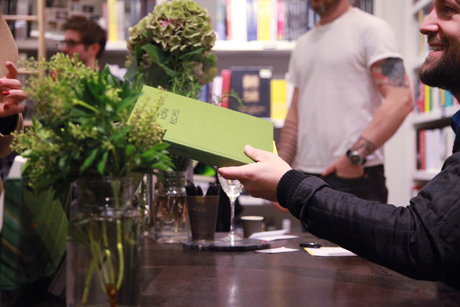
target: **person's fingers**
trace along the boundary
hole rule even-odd
[[[16,79],[2,78],[0,78],[0,87],[2,91],[3,91],[11,89],[20,89],[22,85],[20,81]]]
[[[11,79],[16,79],[17,77],[17,69],[13,62],[7,61],[6,60],[5,65],[8,70],[8,74],[7,72],[6,78]]]
[[[325,171],[321,173],[321,176],[325,177],[330,175],[331,174],[335,172],[336,168],[335,164],[334,164],[330,166],[329,166]]]
[[[27,98],[27,93],[22,90],[6,90],[2,92],[2,96],[3,94],[4,98],[8,98],[12,99],[12,101],[16,103],[20,103],[21,102]]]
[[[23,105],[12,104],[12,105],[3,103],[5,104],[0,104],[0,117],[5,117],[20,113],[24,112],[25,108]]]
[[[270,158],[270,154],[273,154],[266,151],[254,148],[252,146],[248,145],[247,144],[244,148],[246,155],[252,159],[257,162],[263,162],[269,159]]]
[[[247,167],[245,166],[240,166],[238,167],[226,167],[218,168],[217,171],[218,171],[220,175],[226,179],[234,180],[235,179],[241,179],[242,174],[243,172],[242,168]]]

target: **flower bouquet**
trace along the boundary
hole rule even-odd
[[[15,134],[14,149],[28,159],[23,172],[23,177],[27,178],[29,185],[38,192],[48,189],[53,189],[57,198],[75,181],[80,188],[78,205],[71,218],[68,234],[67,263],[68,288],[73,295],[68,295],[67,300],[75,299],[75,305],[80,306],[102,301],[111,306],[123,305],[130,306],[138,305],[141,293],[132,291],[139,286],[142,259],[141,224],[146,211],[133,196],[137,189],[132,178],[134,174],[155,174],[159,171],[171,171],[171,163],[166,150],[168,145],[160,141],[164,130],[155,122],[157,110],[144,110],[150,114],[131,114],[135,103],[141,92],[139,77],[132,83],[120,81],[111,75],[107,66],[102,72],[92,71],[75,58],[71,59],[63,54],[57,54],[48,61],[29,61],[26,68],[33,72],[24,89],[34,101],[36,107],[32,130]]]

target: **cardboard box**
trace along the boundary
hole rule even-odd
[[[172,153],[219,167],[242,165],[255,162],[244,153],[244,146],[248,145],[271,152],[273,151],[273,123],[269,121],[228,109],[150,87],[144,86],[143,91],[145,95],[140,97],[133,112],[158,104],[161,96],[162,103],[159,114],[158,122],[166,131],[163,140],[172,145],[167,149]]]

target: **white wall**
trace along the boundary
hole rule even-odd
[[[387,181],[387,186],[389,190],[389,203],[399,206],[407,206],[411,197],[412,184],[412,175],[414,167],[415,143],[415,134],[412,127],[411,113],[397,132],[386,144],[384,149],[386,158],[385,162]],[[394,29],[399,41],[403,55],[406,69],[412,84],[414,75],[412,68],[413,59],[412,55],[415,54],[415,40],[416,28],[411,11],[412,1],[406,0],[375,0],[374,4],[375,14],[388,22]]]

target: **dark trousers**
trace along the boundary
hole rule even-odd
[[[318,174],[305,173],[307,174],[317,176],[326,182],[332,189],[352,194],[360,198],[368,200],[374,200],[387,203],[388,191],[385,184],[384,168],[383,164],[378,166],[366,167],[363,176],[359,178],[347,179],[338,177],[335,173],[325,177]]]

